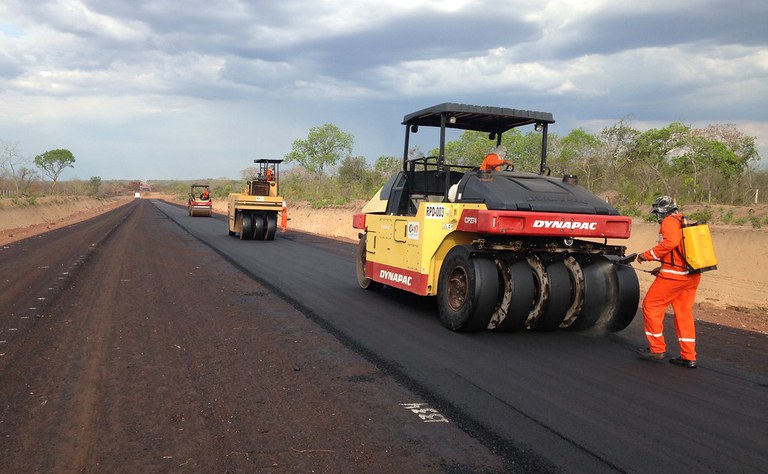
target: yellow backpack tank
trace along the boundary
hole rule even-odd
[[[689,271],[693,273],[699,273],[717,269],[717,259],[714,250],[713,243],[708,225],[695,222],[691,223],[684,217],[682,223],[682,232],[683,236],[682,240],[683,254]]]

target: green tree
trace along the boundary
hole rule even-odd
[[[98,196],[101,186],[102,179],[98,176],[94,176],[90,178],[87,189],[88,189],[88,194],[92,196]]]
[[[395,174],[402,169],[402,159],[394,156],[380,156],[376,161],[374,165],[374,170],[382,177],[386,180],[391,176]]]
[[[446,143],[445,148],[446,161],[450,163],[455,164],[474,166],[479,166],[487,154],[492,150],[495,145],[495,141],[489,139],[487,134],[482,132],[466,130],[460,135],[458,139]],[[439,153],[438,149],[434,149],[429,155],[435,156]]]
[[[553,161],[553,167],[557,174],[570,173],[576,174],[580,179],[580,183],[590,191],[594,189],[596,184],[602,177],[603,168],[599,159],[600,150],[603,144],[598,137],[580,128],[572,131],[561,140],[559,158]]]
[[[361,156],[354,157],[348,156],[343,159],[338,171],[339,182],[343,185],[351,185],[365,183],[368,167],[365,158]]]
[[[338,161],[351,155],[354,140],[354,136],[344,132],[333,124],[328,123],[320,127],[314,127],[310,130],[307,139],[298,139],[293,142],[291,152],[285,155],[285,162],[297,162],[305,169],[314,174],[317,180],[317,190],[319,191],[326,167],[335,165]]]
[[[74,167],[73,164],[76,160],[72,153],[68,150],[64,149],[56,149],[47,151],[35,157],[34,160],[35,165],[42,170],[43,174],[51,179],[52,183],[50,192],[53,193],[58,179],[63,170],[69,167]]]

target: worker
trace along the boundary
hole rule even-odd
[[[507,150],[503,145],[499,145],[487,155],[480,166],[480,170],[497,170],[503,165],[514,167],[513,162],[506,160]]]
[[[680,356],[669,359],[673,364],[689,368],[697,368],[695,328],[692,311],[701,274],[689,272],[685,264],[682,248],[682,215],[676,212],[678,207],[670,196],[660,196],[654,201],[651,212],[655,214],[660,225],[659,244],[638,256],[638,262],[653,261],[661,261],[661,266],[650,272],[656,277],[647,292],[642,304],[645,332],[650,347],[637,350],[637,355],[643,359],[661,361],[666,357],[666,346],[663,333],[663,321],[666,309],[671,304],[673,309],[675,326],[680,348]]]
[[[205,188],[201,195],[201,199],[204,200],[209,200],[210,196],[208,188]]]
[[[269,181],[274,181],[274,171],[272,167],[268,167],[266,171],[266,180]]]

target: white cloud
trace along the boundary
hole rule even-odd
[[[218,150],[238,162],[255,141],[264,144],[267,155],[282,156],[309,127],[328,122],[364,127],[372,109],[396,116],[383,130],[358,130],[369,137],[354,152],[372,157],[400,153],[399,146],[379,137],[390,132],[400,137],[399,120],[407,112],[442,101],[460,101],[552,111],[558,119],[558,133],[567,133],[563,126],[593,126],[634,114],[642,123],[734,123],[757,136],[764,157],[768,135],[768,36],[761,21],[768,13],[762,2],[747,2],[736,9],[722,0],[625,2],[608,1],[396,0],[247,2],[240,0],[190,0],[180,9],[177,2],[153,0],[54,0],[34,2],[7,0],[0,4],[0,126],[5,140],[22,140],[35,150],[63,138],[79,143],[79,149],[102,155],[112,142],[113,153],[131,153],[166,173],[185,165],[195,149]],[[80,164],[100,162],[81,155]],[[102,170],[84,175],[111,176]]]

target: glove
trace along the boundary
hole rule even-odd
[[[643,262],[648,260],[644,257],[644,254],[639,254],[637,257],[637,261],[638,263],[642,263]]]
[[[651,271],[651,274],[654,276],[658,276],[661,270],[661,267],[657,267]]]

